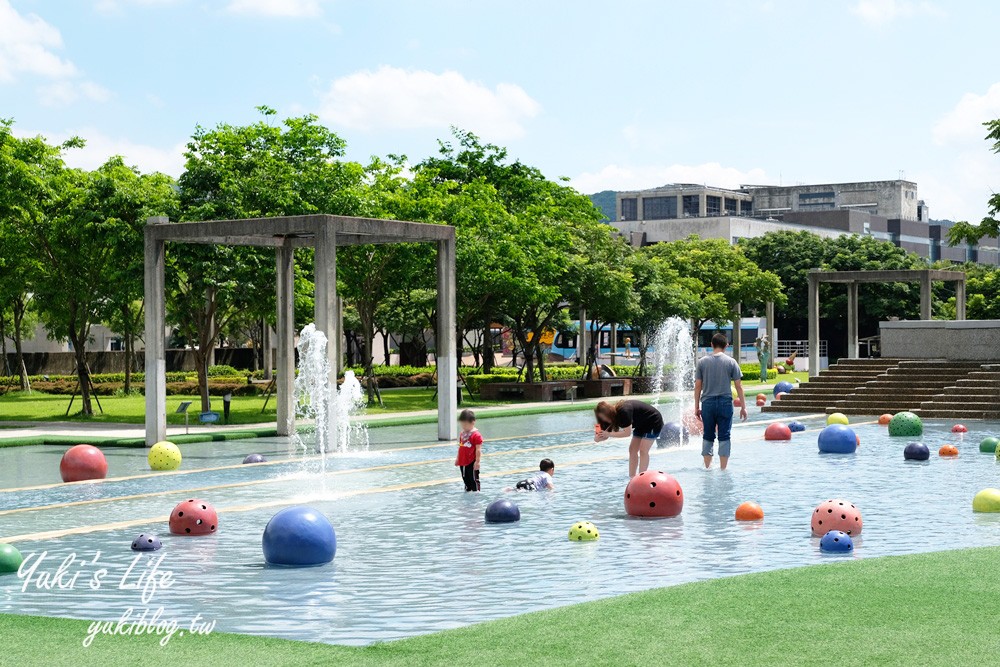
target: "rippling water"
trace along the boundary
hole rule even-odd
[[[217,622],[216,629],[337,643],[361,644],[450,628],[499,617],[687,581],[829,561],[809,534],[810,513],[816,504],[831,497],[845,497],[862,509],[865,526],[852,558],[1000,544],[1000,516],[972,514],[971,498],[980,488],[999,485],[994,457],[977,453],[980,438],[1000,431],[1000,424],[974,423],[964,441],[957,441],[942,422],[929,422],[923,441],[935,452],[945,441],[959,444],[959,459],[903,462],[904,439],[889,439],[881,426],[856,425],[863,444],[855,456],[819,455],[815,429],[796,435],[792,443],[765,443],[760,423],[737,428],[730,471],[703,471],[695,445],[655,453],[653,467],[675,474],[685,491],[685,511],[676,519],[638,520],[625,517],[621,501],[628,471],[624,458],[625,442],[589,443],[590,423],[586,413],[491,419],[481,423],[487,442],[482,494],[465,494],[453,464],[454,448],[435,446],[432,426],[373,429],[370,452],[329,457],[325,476],[315,459],[304,461],[281,439],[183,446],[186,471],[230,465],[254,450],[283,463],[0,493],[0,535],[12,536],[131,521],[136,525],[16,543],[24,555],[48,552],[38,571],[51,570],[71,553],[99,562],[109,573],[97,591],[86,584],[98,565],[86,567],[73,590],[23,590],[16,576],[0,577],[0,612],[117,620],[126,609],[163,608],[163,616],[187,622],[197,614]],[[317,568],[287,569],[264,567],[259,538],[271,515],[294,498],[325,512],[337,528],[338,550],[334,564]],[[129,543],[140,531],[160,534],[163,550],[141,556],[135,572],[160,555],[177,582],[144,604],[135,590],[119,590],[116,584],[135,556]],[[57,482],[61,448],[32,447],[0,450],[0,484],[4,489]],[[523,514],[519,524],[484,525],[484,508],[546,456],[556,460],[556,492],[513,495]],[[204,498],[221,510],[218,534],[199,538],[171,537],[163,520],[175,503],[190,497]],[[143,449],[108,452],[113,476],[148,474]],[[599,543],[570,543],[566,531],[578,520],[592,520],[602,532]],[[746,499],[760,502],[767,516],[761,524],[742,524],[733,520],[734,507]],[[56,504],[61,506],[29,511],[9,511]],[[110,502],[66,504],[105,498]]]

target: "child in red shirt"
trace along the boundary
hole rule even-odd
[[[459,447],[455,465],[459,467],[465,486],[466,492],[480,492],[480,464],[483,440],[482,436],[475,426],[476,419],[473,410],[464,409],[459,416],[460,431],[459,436]]]

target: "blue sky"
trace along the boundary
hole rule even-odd
[[[19,132],[44,134],[55,140],[78,133],[90,143],[70,160],[91,168],[117,152],[145,170],[181,171],[183,145],[196,124],[243,123],[256,119],[255,105],[268,104],[284,115],[315,113],[347,140],[351,159],[400,152],[416,161],[433,152],[452,124],[473,130],[553,177],[566,176],[583,191],[647,187],[678,180],[711,184],[833,182],[904,177],[916,181],[935,218],[980,219],[993,188],[1000,188],[1000,156],[990,154],[980,122],[1000,116],[1000,52],[993,33],[1000,22],[1000,2],[914,0],[634,2],[345,2],[334,0],[0,0],[0,116],[15,118]]]

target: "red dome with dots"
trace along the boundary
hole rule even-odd
[[[208,503],[199,499],[190,499],[177,504],[171,513],[169,520],[169,529],[172,534],[181,535],[204,535],[216,532],[218,524],[218,517],[214,508]]]
[[[831,531],[841,531],[852,537],[858,536],[862,531],[863,523],[861,513],[854,504],[842,499],[831,499],[820,504],[813,512],[811,524],[812,534],[816,536],[822,536]]]
[[[683,492],[677,480],[671,476],[661,471],[646,471],[637,475],[630,480],[625,491],[624,503],[627,514],[638,517],[672,517],[680,514],[683,506]]]

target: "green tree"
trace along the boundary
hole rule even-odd
[[[988,209],[987,214],[977,225],[965,221],[956,222],[949,230],[948,239],[952,247],[963,243],[976,244],[984,237],[995,237],[1000,236],[1000,192],[994,192],[987,202]],[[1000,155],[1000,118],[983,123],[988,130],[984,140],[992,142],[991,151]]]

